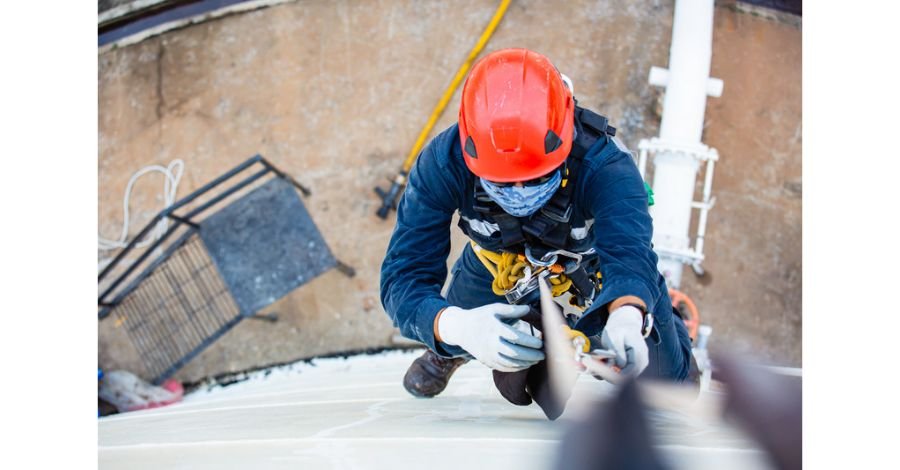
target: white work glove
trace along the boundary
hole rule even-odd
[[[647,346],[642,333],[643,321],[643,314],[637,307],[627,305],[618,308],[611,313],[601,336],[601,345],[606,349],[610,350],[616,354],[615,363],[620,368],[623,375],[637,376],[649,365],[649,355]]]
[[[544,353],[539,350],[542,346],[542,340],[502,321],[504,319],[518,319],[529,312],[528,306],[495,303],[473,309],[467,310],[452,306],[445,309],[439,318],[437,328],[441,341],[447,344],[459,346],[488,367],[504,372],[513,372],[525,369],[544,359]]]

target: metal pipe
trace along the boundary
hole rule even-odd
[[[122,251],[120,251],[117,255],[101,272],[98,276],[98,281],[102,281],[104,278],[134,247],[152,228],[156,227],[157,223],[163,218],[163,214],[157,214],[139,233],[139,234],[130,241]],[[153,250],[152,249],[159,244],[157,243],[147,249],[148,252]]]
[[[707,95],[721,93],[721,81],[711,80],[709,76],[711,60],[714,6],[714,0],[676,0],[668,70],[653,68],[649,78],[651,84],[665,86],[665,93],[659,138],[642,145],[649,150],[655,151],[653,185],[655,205],[650,209],[655,223],[653,241],[659,255],[659,268],[672,288],[680,287],[683,264],[688,259],[693,260],[692,264],[702,262],[702,251],[692,253],[689,234],[696,178],[702,156],[709,155],[708,149],[701,143]],[[705,231],[705,211],[701,208],[701,215]]]
[[[261,158],[261,163],[279,176],[286,180],[290,182],[303,193],[304,196],[309,197],[311,194],[311,190],[302,185],[291,176],[283,172],[265,159],[266,158]]]
[[[171,213],[218,185],[239,173],[245,169],[262,160],[261,156],[257,154],[244,162],[196,190],[169,207],[165,212]],[[190,214],[186,216],[186,218],[191,218]]]
[[[162,218],[168,216],[181,207],[190,202],[219,184],[239,173],[254,164],[261,161],[262,157],[257,154],[234,168],[176,202],[159,213],[152,220],[121,252],[113,259],[98,276],[98,281],[103,279],[134,247]],[[196,211],[182,218],[177,216],[173,217],[176,220],[187,218],[188,220]],[[156,243],[145,251],[149,253],[160,243]],[[136,262],[132,266],[140,263]]]
[[[641,145],[639,149],[639,159],[638,166],[640,174],[642,179],[646,179],[646,166],[648,155],[648,150],[646,145]]]
[[[158,376],[152,380],[153,385],[158,385],[171,376],[179,369],[218,339],[239,323],[245,317],[238,315],[229,320],[212,335],[208,338],[199,346],[195,348],[178,360]]]
[[[715,164],[715,160],[711,159],[707,161],[707,167],[705,173],[705,179],[703,193],[703,203],[699,213],[697,237],[695,243],[695,251],[698,253],[703,253],[704,243],[708,214],[709,211],[712,207],[711,191]]]
[[[192,210],[182,217],[189,219],[221,201],[247,186],[256,180],[270,172],[269,168],[264,168],[237,183],[233,186],[200,206]]]
[[[190,230],[174,241],[155,259],[133,280],[125,287],[119,291],[113,300],[107,302],[103,299],[108,295],[143,261],[144,257],[156,250],[163,240],[159,240],[145,252],[140,259],[133,262],[128,271],[120,276],[115,285],[109,287],[101,296],[98,301],[99,305],[108,307],[111,309],[117,305],[148,276],[153,273],[155,269],[167,259],[192,235],[197,231],[194,229],[187,229]],[[174,225],[164,234],[163,238],[167,238],[179,228],[181,222],[176,221],[176,225]],[[104,319],[109,312],[103,313],[103,309],[101,309],[99,319]]]
[[[668,141],[690,143],[701,142],[711,59],[714,5],[714,0],[677,0],[675,6],[673,28],[662,120],[660,126],[660,138]]]
[[[107,295],[118,287],[124,280],[130,276],[141,263],[158,247],[168,239],[170,235],[176,231],[181,225],[181,221],[175,220],[174,225],[155,242],[150,246],[130,265],[128,269],[109,286],[101,295],[98,300],[98,303],[104,302]]]

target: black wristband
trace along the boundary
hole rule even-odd
[[[648,312],[647,308],[644,306],[640,304],[634,303],[626,303],[622,305],[621,304],[620,308],[626,306],[631,306],[636,308],[641,311],[642,315],[644,315],[645,316]]]
[[[654,324],[654,320],[653,315],[649,313],[645,307],[639,304],[635,303],[626,303],[619,307],[630,306],[637,308],[641,312],[642,316],[642,325],[641,332],[644,338],[647,338],[650,334],[652,330]]]

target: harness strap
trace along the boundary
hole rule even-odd
[[[543,254],[555,249],[566,250],[570,237],[576,176],[580,169],[581,162],[589,150],[599,139],[616,134],[616,129],[608,124],[607,118],[580,107],[576,103],[575,114],[576,137],[569,155],[563,167],[563,183],[544,207],[529,218],[517,218],[507,213],[489,197],[476,178],[474,186],[474,210],[488,217],[498,225],[500,233],[500,253],[489,251],[471,241],[474,252],[493,276],[492,291],[498,295],[506,295],[525,274],[526,267],[534,272],[544,268],[534,268],[522,254],[527,243],[535,257],[541,258]],[[587,306],[602,286],[599,272],[596,268],[596,260],[563,266],[555,265],[549,268],[555,275],[549,278],[553,295],[557,297],[566,292],[572,292],[571,304],[582,309]]]

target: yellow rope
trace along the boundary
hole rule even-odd
[[[525,267],[531,267],[524,256],[506,252],[498,253],[484,249],[473,241],[469,242],[478,258],[494,278],[492,289],[496,295],[502,296],[509,290],[515,286],[516,282],[524,276]],[[572,285],[572,280],[560,272],[557,276],[548,278],[552,295],[558,297],[568,291]],[[557,271],[551,267],[551,271]]]
[[[515,286],[516,282],[523,277],[525,268],[531,265],[524,256],[508,252],[499,253],[486,250],[473,241],[470,241],[470,245],[478,258],[494,278],[492,289],[496,295],[502,296],[510,289]],[[561,296],[569,290],[573,281],[563,274],[560,266],[554,265],[548,268],[558,275],[548,278],[553,297]],[[574,345],[579,344],[583,353],[589,353],[591,346],[591,342],[583,332],[564,326],[565,332]],[[579,307],[572,302],[574,295],[570,301],[574,307],[582,309],[585,307]],[[602,282],[601,273],[597,272],[596,277]]]

